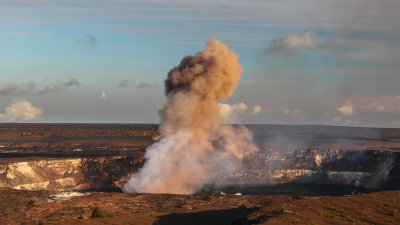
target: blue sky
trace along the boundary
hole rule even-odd
[[[202,50],[208,38],[217,38],[236,52],[244,69],[241,80],[234,95],[223,103],[232,106],[232,113],[229,122],[283,124],[316,124],[387,127],[400,127],[400,29],[399,0],[372,1],[368,0],[336,1],[322,0],[240,1],[126,0],[71,1],[55,0],[1,0],[0,8],[0,122],[97,122],[138,123],[159,122],[158,111],[164,103],[163,82],[169,70],[178,64],[182,57]],[[243,102],[247,107],[234,107]]]

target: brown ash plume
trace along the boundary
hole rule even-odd
[[[245,154],[257,150],[257,146],[252,143],[252,133],[244,127],[235,128],[229,125],[220,125],[221,118],[217,101],[230,97],[238,83],[242,70],[236,54],[216,39],[210,39],[203,51],[191,56],[184,57],[179,65],[170,71],[165,82],[166,102],[163,108],[160,112],[161,120],[160,128],[161,138],[155,143],[147,148],[145,156],[146,164],[124,185],[125,191],[132,192],[191,194],[199,190],[210,177],[209,173],[214,167],[224,168],[228,171],[235,167]]]

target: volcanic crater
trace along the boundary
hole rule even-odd
[[[252,131],[259,150],[243,158],[240,167],[228,172],[215,169],[209,174],[208,183],[195,195],[186,195],[123,193],[122,188],[127,179],[138,171],[145,161],[144,155],[146,147],[152,144],[158,135],[158,126],[149,124],[0,124],[0,149],[1,223],[6,224],[63,224],[102,223],[121,224],[257,224],[266,223],[279,224],[288,221],[304,223],[353,223],[358,220],[367,223],[392,224],[400,222],[398,214],[400,178],[400,129],[366,128],[319,126],[247,125],[248,129]],[[341,203],[348,201],[363,204],[361,212],[350,211]],[[90,219],[96,207],[104,213],[97,218]]]

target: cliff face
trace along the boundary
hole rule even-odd
[[[157,125],[115,124],[0,124],[0,187],[11,187],[17,189],[77,190],[94,189],[104,189],[118,187],[128,175],[136,172],[144,163],[145,148],[154,142],[153,137],[157,136]],[[213,183],[230,184],[268,184],[293,182],[298,183],[339,184],[372,188],[391,187],[400,188],[400,129],[311,126],[251,125],[247,126],[253,131],[255,141],[260,147],[260,151],[243,159],[240,165],[233,171],[212,171],[209,181]]]
[[[212,182],[219,180],[233,184],[262,184],[285,183],[289,182],[300,183],[337,184],[349,185],[370,188],[379,188],[387,186],[394,186],[398,185],[400,153],[388,151],[364,151],[321,149],[316,149],[298,150],[291,152],[282,152],[269,149],[247,157],[236,171],[228,174],[220,171],[214,171],[215,177],[211,178]]]
[[[74,190],[101,189],[113,188],[117,185],[116,182],[123,176],[136,170],[142,165],[142,160],[137,160],[132,157],[126,156],[114,156],[110,157],[84,158],[34,160],[4,163],[0,164],[0,187],[8,187],[16,189],[33,190],[55,190],[59,191]]]
[[[347,151],[326,149],[328,150],[299,150],[292,153],[284,153],[269,151],[261,151],[244,159],[240,167],[235,171],[228,173],[221,171],[214,171],[210,176],[210,182],[228,184],[263,184],[286,183],[290,182],[299,183],[334,184],[338,184],[370,188],[399,187],[400,170],[399,165],[400,153],[385,151]],[[137,158],[130,156],[109,156],[111,157],[54,159],[31,160],[15,162],[0,163],[0,187],[10,187],[15,189],[34,190],[72,190],[107,189],[119,186],[119,182],[123,182],[124,177],[137,171],[144,163],[143,157]]]

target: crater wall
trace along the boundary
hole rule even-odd
[[[245,157],[238,168],[233,171],[225,171],[213,170],[208,182],[224,184],[264,184],[297,183],[338,184],[371,188],[400,188],[400,129],[368,128],[316,126],[260,125],[248,125],[249,129],[253,131],[255,141],[260,148],[259,152]],[[157,125],[133,124],[0,124],[0,187],[9,187],[17,189],[77,190],[118,188],[128,176],[135,173],[144,163],[145,148],[154,142],[153,138],[157,137]]]

